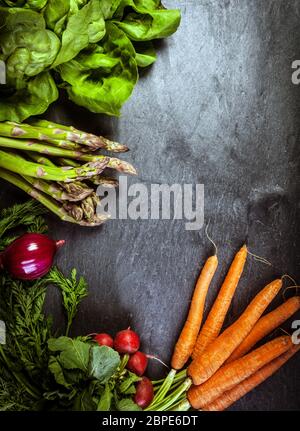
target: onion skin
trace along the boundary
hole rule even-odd
[[[46,235],[34,233],[26,233],[15,240],[0,254],[0,268],[6,270],[14,278],[22,280],[34,280],[42,277],[48,273],[52,266],[54,257],[57,251],[65,242],[64,240],[56,241],[53,240]]]

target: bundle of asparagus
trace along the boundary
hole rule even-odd
[[[0,123],[0,177],[21,189],[37,200],[63,220],[86,226],[96,226],[101,224],[109,218],[109,216],[99,215],[96,210],[100,200],[96,193],[96,186],[101,185],[109,187],[118,187],[118,180],[102,175],[102,173],[107,167],[120,172],[135,175],[136,171],[132,165],[117,158],[99,154],[97,150],[102,149],[116,153],[124,152],[128,150],[126,146],[92,134],[45,120],[36,120],[28,124],[21,124],[10,122]]]

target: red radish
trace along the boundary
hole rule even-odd
[[[145,373],[148,363],[148,358],[143,352],[137,351],[137,352],[130,356],[130,357],[126,366],[128,370],[134,373],[139,376],[141,376]]]
[[[0,255],[0,269],[6,269],[10,274],[14,278],[22,280],[35,280],[47,274],[53,265],[54,256],[57,251],[65,242],[64,240],[56,241],[43,234],[31,233],[27,233],[14,240]]]
[[[128,361],[127,366],[126,366],[128,370],[134,373],[139,376],[143,375],[146,369],[148,364],[148,360],[147,356],[143,353],[139,351],[138,351],[132,355]]]
[[[117,352],[125,354],[133,354],[138,351],[138,350],[140,346],[140,339],[137,333],[129,329],[128,329],[118,332],[117,334],[114,341],[114,347]]]
[[[144,409],[150,405],[154,397],[154,392],[152,382],[147,377],[143,377],[142,380],[137,383],[136,389],[136,393],[134,396],[134,401],[137,405],[143,409]]]
[[[100,333],[95,335],[94,340],[99,344],[97,345],[103,346],[107,346],[113,348],[114,342],[113,338],[108,334],[104,333]]]

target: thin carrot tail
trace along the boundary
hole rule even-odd
[[[206,321],[199,334],[191,357],[194,359],[201,355],[209,344],[217,338],[220,333],[229,308],[240,278],[242,274],[247,258],[247,248],[245,244],[236,254],[231,265],[218,295],[208,316]]]
[[[202,322],[203,314],[207,292],[218,265],[218,260],[216,255],[215,255],[208,258],[203,268],[197,281],[187,319],[176,345],[174,351],[171,362],[172,368],[179,370],[183,367],[190,357],[197,339],[197,336]]]
[[[201,410],[210,411],[221,411],[225,410],[245,395],[258,386],[266,380],[278,370],[295,354],[299,351],[300,345],[295,345],[284,354],[283,354],[266,365],[248,378],[243,381],[235,386],[230,390],[223,393],[220,397],[208,404],[203,406]]]

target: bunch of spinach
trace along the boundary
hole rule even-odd
[[[131,94],[138,79],[138,68],[150,66],[157,59],[152,40],[166,37],[175,32],[180,22],[180,11],[165,9],[160,0],[22,0],[15,1],[0,0],[0,60],[4,61],[6,66],[6,84],[0,86],[0,121],[8,120],[21,122],[30,116],[43,113],[59,96],[58,88],[65,89],[70,99],[77,104],[85,107],[93,112],[119,116],[121,107]]]
[[[109,347],[97,345],[87,337],[71,338],[67,335],[80,303],[87,294],[87,284],[83,278],[78,278],[75,269],[68,278],[57,269],[53,268],[47,276],[35,282],[23,282],[11,279],[6,273],[0,272],[0,318],[6,324],[6,344],[0,346],[0,411],[7,410],[17,411],[24,410],[140,410],[132,400],[132,396],[135,392],[135,384],[140,378],[125,369],[128,358],[125,356],[121,359],[118,353]],[[29,231],[44,233],[46,229],[46,224],[43,218],[44,209],[33,200],[2,211],[0,215],[0,250],[15,239],[15,229],[24,228]],[[66,331],[61,335],[54,332],[51,317],[46,315],[44,309],[47,290],[53,289],[55,285],[61,292],[62,303],[67,319]]]

